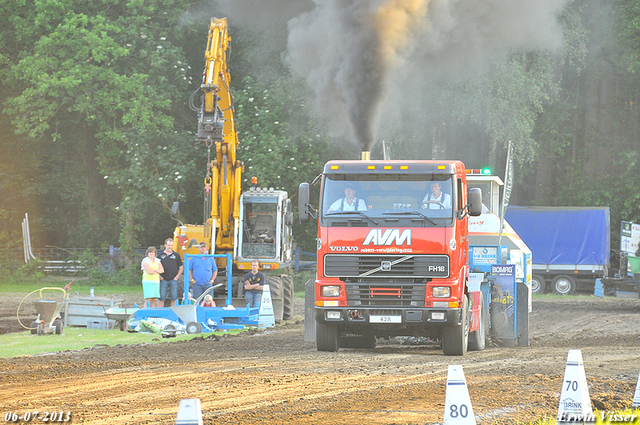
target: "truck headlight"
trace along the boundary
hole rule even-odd
[[[341,318],[341,312],[339,311],[326,311],[326,319],[331,320],[340,320]]]
[[[327,285],[322,287],[322,296],[325,297],[339,297],[340,295],[340,286],[334,285]]]
[[[433,297],[442,298],[446,298],[450,297],[450,287],[433,287],[432,289],[432,293]]]

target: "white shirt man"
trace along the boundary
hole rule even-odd
[[[426,195],[425,196],[422,202],[422,209],[451,209],[451,200],[450,195],[441,191],[442,186],[440,182],[436,181],[431,182],[431,192]]]
[[[355,195],[356,192],[352,185],[347,185],[344,190],[345,196],[344,198],[341,198],[336,201],[329,207],[328,212],[335,211],[366,211],[367,209],[366,203],[361,199],[356,198]]]

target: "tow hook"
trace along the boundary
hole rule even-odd
[[[364,310],[349,310],[348,313],[348,317],[349,321],[364,321],[365,319],[365,314]]]

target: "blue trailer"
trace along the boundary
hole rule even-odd
[[[578,288],[593,290],[596,280],[607,276],[610,265],[610,213],[608,207],[528,207],[508,206],[505,218],[531,250],[533,262],[532,291],[540,294],[548,290],[564,295],[573,294]]]

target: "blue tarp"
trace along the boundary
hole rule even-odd
[[[570,265],[603,265],[608,264],[610,247],[609,240],[610,228],[609,230],[610,215],[608,207],[525,207],[509,206],[505,215],[505,219],[531,250],[533,264]]]

